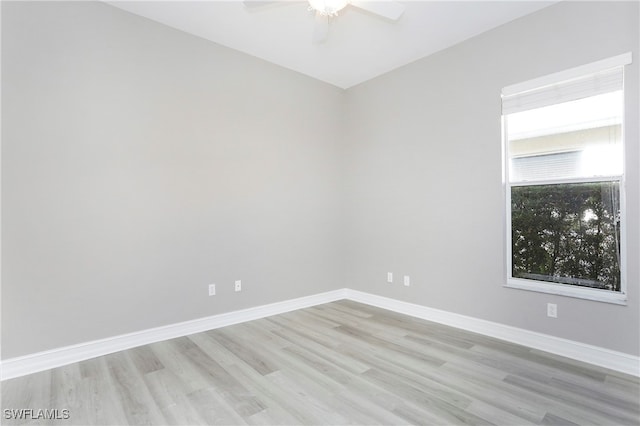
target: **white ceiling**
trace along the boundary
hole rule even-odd
[[[558,1],[400,1],[407,9],[398,21],[390,21],[349,5],[338,16],[330,18],[328,39],[322,44],[312,44],[314,17],[306,1],[285,1],[250,9],[246,8],[241,1],[110,1],[109,4],[164,24],[243,52],[345,89],[451,46],[493,28],[543,8]]]

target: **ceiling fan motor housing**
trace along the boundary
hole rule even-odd
[[[336,14],[345,7],[346,7],[350,0],[308,0],[311,9],[323,15],[330,16],[338,15]]]

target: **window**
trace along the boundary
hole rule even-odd
[[[626,302],[624,224],[624,142],[623,138],[624,96],[623,84],[624,66],[631,62],[631,54],[626,54],[505,88],[502,93],[507,221],[507,281],[505,286],[622,304]]]

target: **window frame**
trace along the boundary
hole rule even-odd
[[[571,297],[601,302],[623,305],[627,305],[627,237],[626,172],[625,108],[623,104],[623,110],[621,128],[622,142],[622,159],[623,165],[621,175],[529,181],[523,182],[510,182],[509,171],[509,160],[508,121],[504,113],[501,114],[503,187],[505,215],[504,219],[505,229],[505,280],[503,287]],[[615,292],[610,290],[598,289],[573,285],[512,277],[512,271],[512,230],[511,187],[579,183],[595,183],[608,181],[619,182],[620,194],[620,292]],[[581,77],[615,67],[624,67],[632,62],[631,53],[626,53],[617,56],[577,67],[503,88],[502,97]],[[623,68],[623,102],[626,102]]]

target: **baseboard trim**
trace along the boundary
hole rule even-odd
[[[632,375],[640,377],[640,357],[582,343],[445,311],[355,290],[345,288],[328,292],[274,303],[131,333],[60,348],[5,360],[0,363],[0,379],[5,380],[46,370],[148,344],[197,333],[339,300],[347,299],[488,336]]]
[[[632,375],[640,377],[640,357],[574,341],[493,322],[449,312],[355,290],[347,289],[346,294],[347,299],[415,317],[431,321],[514,343],[595,365]]]
[[[346,294],[346,288],[328,292],[225,313],[140,331],[36,353],[20,357],[10,358],[0,363],[0,380],[6,380],[50,369],[136,347],[165,340],[184,336],[249,321],[308,307],[343,299]]]

